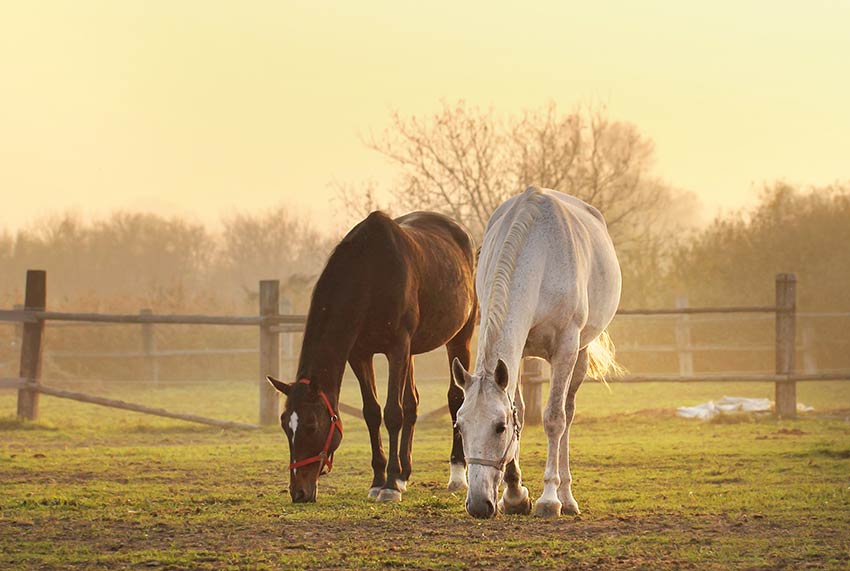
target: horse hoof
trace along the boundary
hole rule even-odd
[[[382,502],[400,502],[402,498],[402,494],[400,491],[388,488],[382,488],[377,496],[377,501]]]
[[[499,512],[509,515],[527,515],[531,513],[532,507],[527,488],[523,486],[521,499],[507,502],[505,496],[499,501],[498,506]]]
[[[447,490],[451,492],[466,490],[468,487],[467,483],[463,481],[451,480],[447,484]]]
[[[573,502],[574,503],[563,503],[561,507],[561,512],[560,510],[561,515],[568,515],[577,516],[581,514],[579,507],[577,503]]]
[[[538,500],[535,504],[534,509],[534,515],[540,517],[549,518],[553,518],[560,515],[561,507],[561,503],[558,501],[542,501]]]
[[[396,484],[397,489],[401,492],[406,492],[407,488],[407,481],[405,480],[398,480],[397,479]]]
[[[500,500],[498,504],[498,512],[507,515],[527,515],[531,513],[532,509],[532,504],[530,499],[527,498],[518,503],[513,503],[506,506],[504,500]]]
[[[379,486],[374,486],[376,487],[371,487],[368,492],[368,497],[371,499],[376,499],[378,496],[382,488]]]
[[[466,467],[462,464],[452,463],[450,466],[450,478],[447,487],[448,491],[452,492],[466,490],[468,486],[466,478]]]

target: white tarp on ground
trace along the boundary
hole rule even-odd
[[[749,412],[770,412],[772,409],[772,402],[766,398],[757,398],[731,397],[725,396],[717,401],[711,401],[690,407],[678,407],[677,412],[678,416],[685,418],[694,418],[704,420],[709,420],[721,414],[735,414]]]
[[[690,407],[677,407],[677,415],[684,418],[694,418],[704,420],[708,420],[722,414],[735,414],[756,412],[770,412],[774,406],[771,400],[766,398],[724,397],[717,401],[711,401]],[[815,410],[811,407],[798,403],[797,408],[798,412],[809,412]]]

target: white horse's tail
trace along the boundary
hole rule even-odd
[[[601,381],[607,385],[606,377],[623,375],[625,373],[625,369],[615,361],[615,348],[610,336],[607,331],[604,331],[587,346],[588,360],[589,362],[588,367],[587,376]]]

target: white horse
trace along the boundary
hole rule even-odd
[[[503,478],[506,486],[498,508],[506,513],[530,513],[531,505],[527,488],[522,485],[519,463],[519,439],[523,415],[523,401],[517,384],[522,356],[542,357],[552,364],[550,392],[543,419],[549,447],[542,494],[534,506],[534,514],[549,517],[563,513],[578,514],[580,509],[572,494],[569,461],[569,428],[574,414],[575,394],[589,369],[597,377],[614,365],[613,348],[605,331],[616,312],[621,292],[621,271],[603,216],[593,207],[576,198],[559,192],[532,187],[505,202],[492,214],[485,232],[475,284],[481,309],[477,359],[473,375],[467,372],[456,358],[452,364],[453,379],[466,393],[456,418],[468,467],[467,512],[476,517],[491,517],[497,512],[496,499]]]

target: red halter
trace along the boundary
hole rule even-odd
[[[306,459],[291,463],[288,469],[293,470],[297,468],[317,462],[321,463],[320,470],[321,474],[327,473],[331,471],[333,464],[333,455],[328,453],[333,437],[335,428],[339,431],[341,437],[343,433],[342,424],[337,414],[335,413],[331,404],[325,393],[319,388],[318,393],[324,402],[330,416],[331,425],[322,451],[317,455]],[[296,382],[309,385],[312,382],[308,379],[300,379]],[[323,471],[327,467],[327,472]]]

